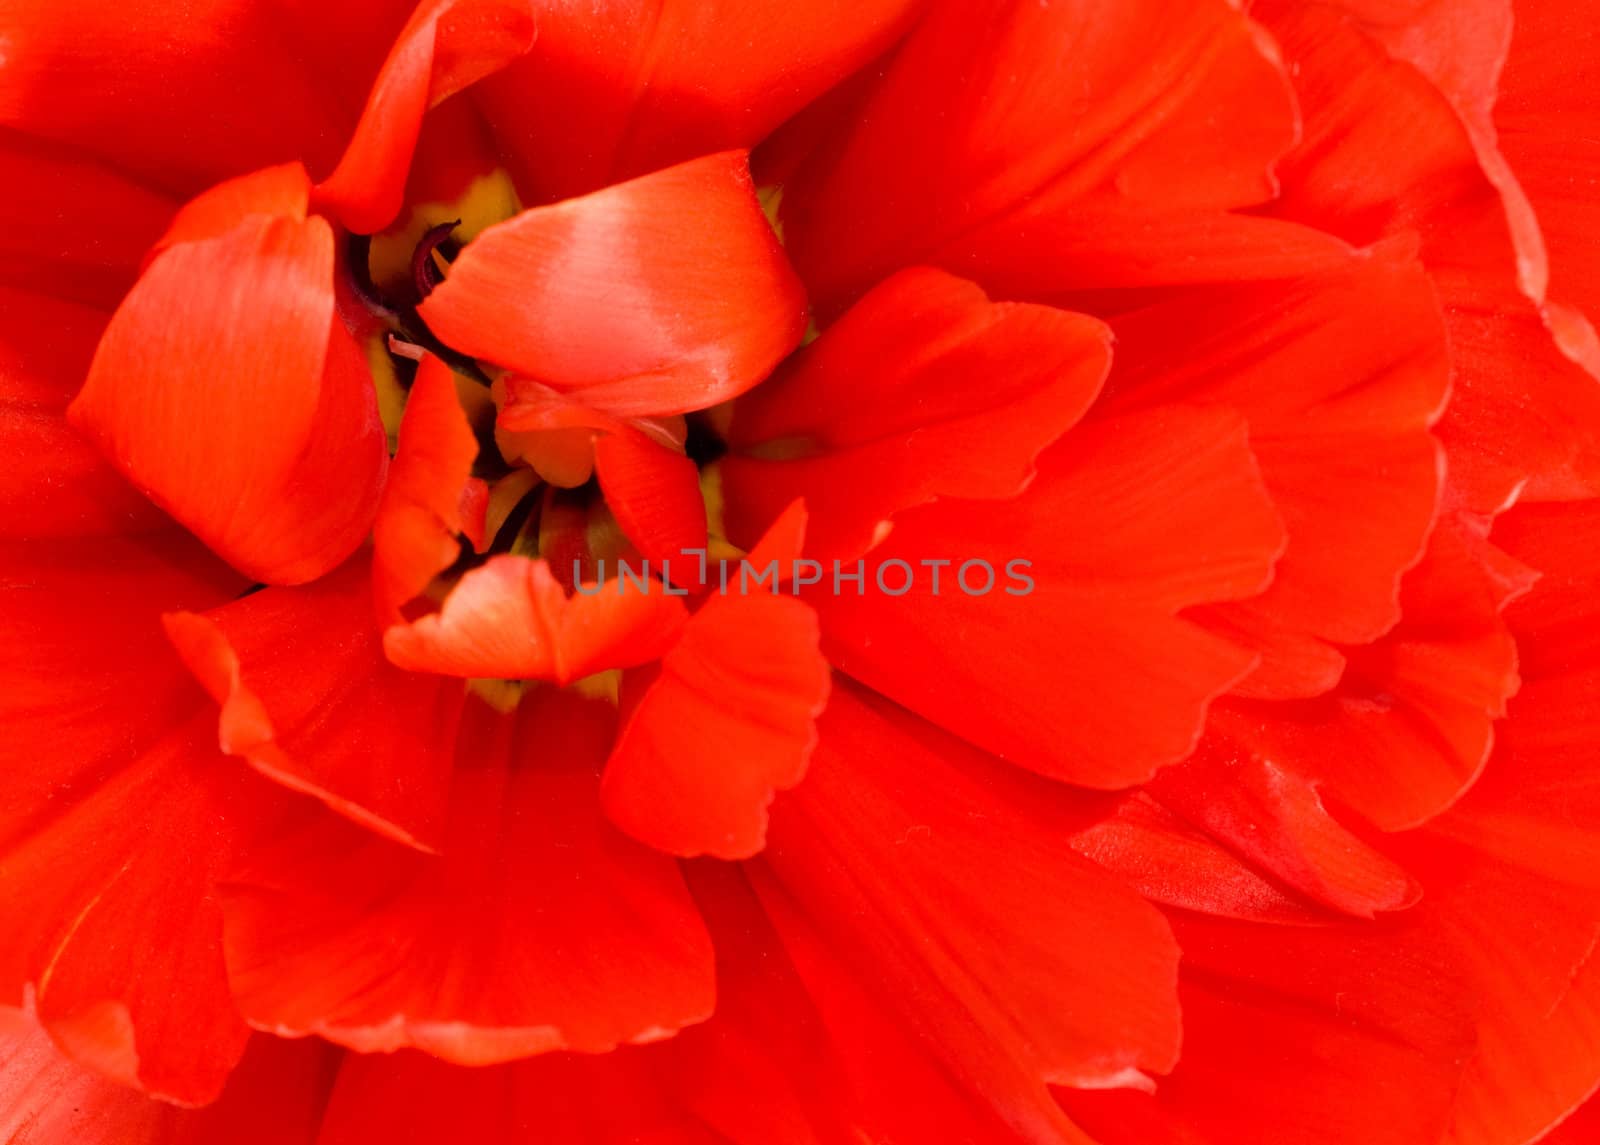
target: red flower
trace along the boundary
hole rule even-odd
[[[1600,732],[1600,366],[1588,297],[1594,21],[1544,2],[1146,0],[607,3],[17,0],[0,6],[0,160],[8,189],[0,315],[0,764],[0,1137],[21,1142],[1006,1141],[1202,1145],[1524,1145],[1558,1125],[1600,1084],[1600,789],[1591,778]],[[1584,1141],[1587,1107],[1556,1133]]]

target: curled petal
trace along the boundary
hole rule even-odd
[[[802,496],[809,510],[809,551],[826,556],[855,557],[870,547],[876,527],[894,513],[945,496],[976,498],[1015,496],[1034,478],[1034,457],[1082,416],[1096,395],[1110,365],[1110,331],[1093,319],[1049,307],[991,302],[975,285],[936,270],[916,269],[902,272],[875,289],[775,377],[739,402],[729,431],[733,455],[722,461],[729,537],[740,543],[755,537],[781,507]]]
[[[504,554],[465,574],[447,598],[440,612],[386,631],[383,644],[391,661],[401,668],[471,678],[539,679],[564,685],[603,670],[641,665],[661,657],[677,640],[688,616],[684,604],[653,581],[642,587],[622,578],[568,597],[545,561]]]
[[[176,245],[158,256],[114,316],[68,417],[135,484],[242,572],[269,583],[297,583],[313,579],[341,563],[365,537],[375,513],[387,456],[373,388],[361,353],[335,313],[333,236],[326,221],[253,215],[220,237]]]
[[[270,588],[204,614],[172,613],[165,618],[167,633],[193,674],[220,705],[218,737],[221,750],[243,758],[268,778],[320,799],[337,812],[388,837],[425,850],[439,846],[447,805],[456,724],[464,691],[458,681],[400,671],[386,659],[373,612],[366,562],[356,561],[314,585],[291,589]]]
[[[776,792],[799,783],[816,740],[815,721],[826,702],[830,686],[829,666],[819,650],[816,614],[802,602],[773,595],[736,595],[711,599],[691,619],[631,715],[607,764],[601,795],[610,819],[636,838],[683,857],[707,854],[726,859],[747,858],[760,850],[766,837],[767,809]]]
[[[431,354],[422,363],[410,393],[399,431],[399,442],[374,525],[372,568],[377,611],[386,624],[399,621],[399,608],[418,596],[434,577],[449,567],[460,555],[459,535],[469,527],[463,499],[472,484],[471,470],[478,453],[478,442],[457,397],[453,373]]]
[[[399,213],[405,194],[406,176],[426,111],[524,53],[534,40],[534,21],[528,0],[424,0],[400,34],[373,87],[359,125],[336,170],[316,188],[318,204],[327,207],[349,231],[372,235],[386,228]]]
[[[579,198],[525,212],[482,233],[453,264],[449,276],[420,307],[423,320],[448,344],[470,355],[497,363],[618,416],[665,415],[710,407],[754,386],[799,342],[806,323],[804,294],[756,200],[744,152],[728,152],[701,158]]]

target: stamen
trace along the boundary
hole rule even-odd
[[[443,281],[444,277],[433,257],[436,250],[448,241],[456,227],[460,226],[461,220],[457,220],[432,227],[422,237],[413,253],[411,267],[414,286],[419,303],[430,295],[434,288]]]

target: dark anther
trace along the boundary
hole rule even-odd
[[[447,243],[456,227],[460,226],[461,220],[457,220],[432,227],[424,234],[414,251],[411,264],[413,281],[418,303],[427,297],[444,278],[433,257],[434,253]]]

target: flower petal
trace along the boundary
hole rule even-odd
[[[402,843],[429,850],[440,843],[446,817],[457,720],[465,690],[457,681],[399,671],[385,657],[368,587],[369,567],[359,559],[314,585],[293,589],[268,589],[204,614],[174,613],[166,618],[167,633],[192,672],[220,705],[219,746],[290,789],[308,793],[350,819]]]
[[[672,861],[627,841],[604,822],[596,797],[599,766],[615,728],[610,706],[543,688],[528,695],[515,719],[473,702],[464,720],[448,829],[441,857],[412,853],[332,819],[319,816],[256,851],[251,866],[226,893],[228,974],[241,1009],[253,1024],[289,1035],[316,1034],[368,1053],[412,1045],[461,1064],[484,1065],[563,1048],[592,1053],[654,1039],[707,1016],[712,1008],[712,954],[708,938]]]
[[[692,617],[629,718],[607,764],[600,795],[610,819],[634,838],[681,857],[709,854],[724,859],[747,859],[765,843],[768,807],[776,793],[800,782],[816,739],[815,720],[827,701],[830,685],[829,667],[818,648],[818,627],[814,612],[802,602],[774,595],[739,595],[713,598]]]
[[[375,82],[356,131],[335,171],[317,187],[317,200],[351,232],[372,235],[392,224],[404,201],[406,179],[425,112],[526,52],[535,36],[530,0],[423,0],[401,32]]]
[[[1427,77],[1389,52],[1345,15],[1326,5],[1260,5],[1290,62],[1305,119],[1305,138],[1280,167],[1285,192],[1274,212],[1365,246],[1391,235],[1414,232],[1421,236],[1421,259],[1438,286],[1453,356],[1454,395],[1437,431],[1448,449],[1450,490],[1476,513],[1498,513],[1526,485],[1554,484],[1564,498],[1600,493],[1600,385],[1562,352],[1547,326],[1555,317],[1526,298],[1522,284],[1530,271],[1507,215],[1506,198],[1482,171],[1480,156],[1456,108]]]
[[[624,534],[647,561],[687,563],[694,552],[706,550],[708,539],[706,508],[701,491],[698,466],[683,453],[647,436],[636,428],[624,425],[595,439],[595,473],[608,506]]]
[[[308,64],[321,55],[317,42],[337,17],[322,6],[241,4],[235,0],[195,0],[178,20],[167,5],[155,2],[109,3],[105,0],[66,0],[46,7],[8,2],[2,18],[7,30],[7,65],[0,77],[0,122],[47,140],[73,145],[112,168],[184,198],[227,178],[296,157],[318,170],[330,167],[350,128],[339,97],[371,76],[388,32],[378,4],[352,2],[344,7],[363,18],[340,42],[340,67],[325,70]]]
[[[1185,954],[1180,990],[1185,1034],[1184,1059],[1153,1094],[1057,1090],[1068,1112],[1105,1145],[1324,1145],[1333,1141],[1396,1145],[1442,1140],[1452,1100],[1473,1041],[1470,1000],[1447,951],[1428,935],[1362,924],[1314,927],[1267,926],[1177,915],[1172,920]]]
[[[420,595],[434,577],[451,566],[461,555],[459,536],[467,526],[462,502],[480,446],[458,399],[453,374],[442,361],[430,354],[421,364],[409,396],[399,430],[399,443],[374,523],[372,572],[378,613],[387,625],[400,621],[400,607]]]
[[[201,1110],[181,1110],[99,1076],[62,1056],[33,1017],[22,1012],[0,1010],[0,1136],[9,1143],[72,1141],[77,1145],[200,1145],[223,1141],[245,1145],[314,1145],[331,1075],[332,1054],[317,1042],[296,1044],[263,1036],[253,1038],[218,1102]]]
[[[882,283],[771,380],[737,403],[729,433],[733,455],[721,461],[729,537],[740,543],[756,538],[782,507],[803,496],[810,516],[809,552],[851,559],[869,549],[877,526],[896,512],[946,496],[978,499],[1014,497],[1034,477],[1034,457],[1078,420],[1093,401],[1110,365],[1110,332],[1095,320],[1048,307],[990,302],[978,287],[939,271],[916,268]]]
[[[142,257],[169,220],[178,203],[162,193],[102,167],[78,151],[0,127],[0,178],[9,189],[0,204],[0,284],[100,307],[112,309],[135,281]],[[19,70],[21,61],[11,60],[10,50],[2,84]]]
[[[497,363],[618,416],[652,416],[707,408],[754,386],[799,342],[806,323],[804,296],[757,202],[743,151],[705,157],[553,206],[533,209],[488,229],[465,248],[446,279],[421,306],[421,316],[441,339],[462,352]]]
[[[259,820],[277,811],[269,788],[249,788],[260,780],[229,766],[210,744],[209,720],[202,714],[153,741],[116,751],[100,762],[100,780],[77,798],[33,808],[11,806],[0,825],[5,878],[0,880],[0,916],[9,938],[0,959],[0,978],[11,991],[30,981],[38,992],[38,1014],[54,1040],[74,1059],[116,1080],[178,1102],[197,1105],[214,1099],[245,1047],[248,1032],[232,1004],[222,962],[221,915],[212,884],[235,858]]]
[[[1400,619],[1400,576],[1421,558],[1443,481],[1441,448],[1428,431],[1446,401],[1450,365],[1442,322],[1428,277],[1403,251],[1377,251],[1355,258],[1341,270],[1296,282],[1190,291],[1114,321],[1118,351],[1105,410],[1151,409],[1167,402],[1220,405],[1237,410],[1249,420],[1251,448],[1290,538],[1267,592],[1247,602],[1212,607],[1202,615],[1219,620],[1218,630],[1263,653],[1263,666],[1240,687],[1244,693],[1276,699],[1318,694],[1336,683],[1339,654],[1330,644],[1367,643],[1391,629]],[[1331,660],[1335,671],[1320,671],[1323,660]]]
[[[935,6],[892,59],[863,105],[840,114],[838,136],[785,191],[781,212],[795,262],[825,312],[833,313],[896,268],[923,262],[943,266],[1012,297],[1049,295],[1082,283],[1086,267],[1097,285],[1132,286],[1233,277],[1241,268],[1240,247],[1283,268],[1302,252],[1315,258],[1332,248],[1314,236],[1234,218],[1233,253],[1221,260],[1206,245],[1171,241],[1234,208],[1267,201],[1275,192],[1269,166],[1294,140],[1295,116],[1288,86],[1270,45],[1233,2],[1209,0],[1176,11],[1160,0],[1073,0],[1045,5],[1017,0]],[[1169,227],[1150,243],[1148,227]]]
[[[820,722],[820,738],[806,782],[775,805],[764,863],[799,918],[867,983],[898,982],[883,1002],[901,1026],[969,1085],[1003,1084],[1007,1092],[983,1092],[986,1099],[1024,1119],[1046,1083],[1120,1086],[1143,1070],[1167,1071],[1177,1058],[1179,1023],[1173,995],[1178,952],[1157,912],[1076,854],[1065,839],[1093,814],[1086,800],[967,748],[913,715],[859,689],[840,686]],[[775,914],[780,935],[790,941],[789,924]]]
[[[383,643],[390,660],[402,668],[470,678],[538,679],[564,685],[600,671],[640,665],[657,659],[677,641],[688,615],[681,601],[654,580],[641,587],[621,578],[568,598],[545,561],[504,554],[465,574],[447,598],[440,612],[387,630]]]
[[[1253,655],[1202,630],[1178,613],[1199,603],[1250,596],[1263,588],[1283,541],[1282,528],[1264,491],[1239,416],[1220,409],[1169,408],[1080,426],[1045,453],[1035,485],[1012,502],[945,502],[901,515],[886,541],[868,555],[882,584],[815,596],[828,657],[834,665],[964,738],[1019,765],[1090,787],[1118,787],[1140,782],[1193,749],[1208,703],[1252,669]],[[891,596],[906,574],[884,571],[892,559],[914,567],[912,591]],[[955,580],[970,562],[987,562],[990,572],[969,576],[970,588]],[[936,568],[915,569],[942,560],[950,563],[935,586]]]
[[[252,216],[221,237],[172,247],[157,258],[112,319],[69,417],[132,481],[244,573],[271,583],[296,583],[315,578],[343,561],[364,538],[374,515],[387,458],[374,392],[361,354],[336,317],[333,294],[333,238],[326,221]]]
[[[548,202],[577,195],[678,162],[729,148],[753,146],[792,114],[887,48],[920,6],[916,0],[822,0],[801,7],[772,0],[666,0],[605,0],[595,4],[545,3],[539,13],[539,40],[530,54],[473,93],[508,153],[509,165],[527,202]]]
[[[0,533],[9,538],[41,538],[138,532],[160,527],[167,520],[66,423],[65,410],[88,368],[107,316],[89,307],[0,287],[0,454],[11,460],[0,471]]]

